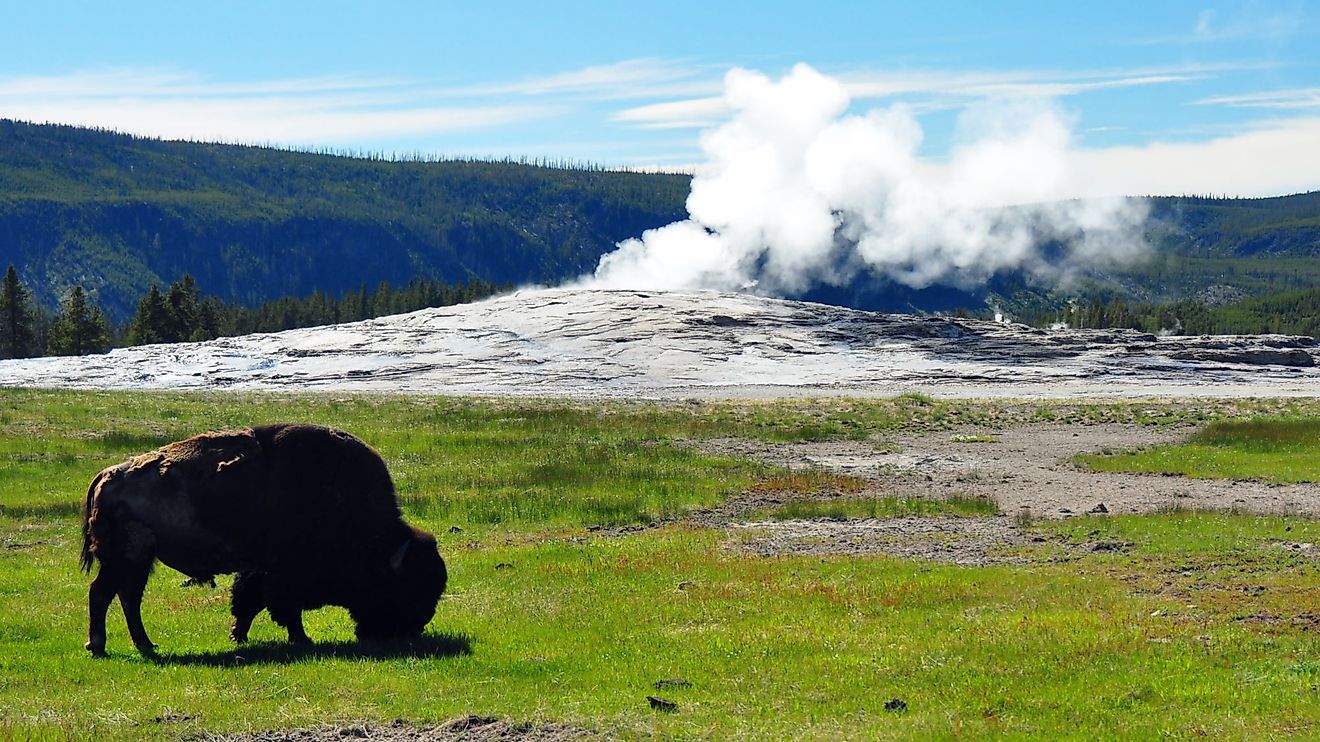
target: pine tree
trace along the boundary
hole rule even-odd
[[[6,273],[0,293],[0,358],[20,358],[29,357],[35,349],[35,313],[32,307],[30,293],[20,282],[15,268],[11,263]]]
[[[199,318],[201,300],[196,282],[190,274],[185,274],[182,278],[172,283],[165,302],[167,314],[166,330],[161,338],[161,342],[179,342],[193,339],[200,323]]]
[[[222,302],[214,297],[207,297],[198,304],[197,319],[197,324],[189,339],[194,342],[210,340],[219,337],[222,333],[222,327],[228,311]]]
[[[148,293],[139,303],[137,311],[129,326],[128,345],[142,345],[166,342],[170,332],[170,320],[168,308],[164,297],[154,283]]]
[[[51,355],[82,355],[105,352],[108,346],[108,325],[102,312],[96,304],[89,303],[81,286],[75,285],[62,303],[60,311],[50,329],[47,350]]]
[[[368,290],[364,282],[360,287],[356,297],[357,303],[354,309],[354,320],[360,320],[366,319],[371,316],[370,311]]]

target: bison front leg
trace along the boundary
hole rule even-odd
[[[269,609],[272,619],[287,630],[289,642],[296,644],[311,644],[311,639],[305,632],[302,621],[302,608],[291,605],[270,605]]]
[[[296,644],[307,644],[312,642],[305,632],[302,621],[303,604],[299,597],[298,584],[296,580],[282,573],[268,574],[263,575],[264,598],[267,609],[272,619],[279,625],[287,630],[289,642]]]
[[[266,606],[265,591],[265,574],[260,572],[242,572],[236,575],[231,592],[231,614],[233,618],[230,635],[232,640],[240,644],[247,641],[250,628],[253,620]]]

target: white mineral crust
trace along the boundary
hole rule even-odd
[[[476,303],[338,325],[193,343],[126,348],[95,356],[0,361],[0,386],[126,389],[322,390],[589,398],[758,398],[841,395],[887,396],[916,391],[944,397],[1107,398],[1211,396],[1316,396],[1320,391],[1314,340],[1290,336],[1161,337],[1128,330],[1040,330],[1021,325],[952,318],[886,314],[734,293],[551,289],[519,292]]]

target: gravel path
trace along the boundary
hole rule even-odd
[[[896,436],[883,449],[867,442],[839,441],[776,444],[732,439],[702,442],[702,450],[748,456],[763,462],[798,469],[814,467],[867,480],[871,488],[866,494],[885,494],[903,497],[982,496],[993,500],[1010,517],[1026,509],[1034,517],[1057,518],[1089,512],[1101,505],[1110,513],[1151,513],[1171,508],[1229,510],[1259,513],[1320,515],[1320,484],[1276,485],[1262,482],[1190,479],[1182,477],[1100,473],[1079,468],[1069,461],[1076,454],[1127,449],[1174,442],[1189,436],[1193,428],[1174,429],[1108,424],[1037,424],[1002,430],[966,430]],[[973,435],[994,439],[987,442],[956,442]]]
[[[769,556],[781,554],[882,554],[972,565],[1021,562],[1021,547],[1037,540],[1021,526],[1032,518],[1066,518],[1088,513],[1149,513],[1174,508],[1320,516],[1320,484],[1287,485],[1094,472],[1074,466],[1069,459],[1076,454],[1176,442],[1193,430],[1114,425],[1038,424],[997,431],[960,431],[898,436],[880,447],[866,442],[841,441],[774,444],[737,438],[699,443],[705,451],[748,456],[768,464],[798,469],[816,468],[861,479],[866,485],[850,497],[891,496],[909,498],[984,497],[998,504],[1001,513],[988,517],[922,517],[748,522],[747,516],[793,496],[771,493],[750,494],[696,515],[697,521],[729,529],[729,549]],[[1082,551],[1122,548],[1126,545],[1096,542],[1070,545]]]

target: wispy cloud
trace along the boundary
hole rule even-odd
[[[1053,73],[1046,71],[1016,71],[961,73],[936,71],[913,73],[872,73],[842,77],[853,98],[877,98],[911,94],[919,94],[965,98],[1053,98],[1077,95],[1097,90],[1168,84],[1203,79],[1214,71],[1204,66],[1175,68]]]
[[[1283,110],[1297,110],[1320,109],[1320,87],[1312,87],[1284,90],[1270,91],[1233,95],[1212,96],[1194,102],[1199,105],[1220,105],[1241,108],[1257,108]]]
[[[605,100],[634,100],[670,96],[710,95],[719,92],[722,69],[690,64],[680,61],[651,58],[638,58],[605,65],[590,66],[553,74],[526,78],[510,82],[496,82],[435,90],[436,95],[460,97],[508,96],[566,96]]]
[[[104,127],[137,134],[173,138],[270,143],[285,145],[365,145],[400,137],[450,134],[539,121],[615,101],[650,102],[667,98],[714,95],[720,90],[720,73],[709,67],[655,58],[640,58],[517,80],[458,87],[435,86],[427,81],[385,77],[333,76],[245,81],[215,81],[190,71],[165,68],[123,68],[86,70],[54,75],[0,76],[0,117]],[[600,120],[609,120],[609,108],[599,113]]]
[[[1202,10],[1193,17],[1189,17],[1184,31],[1167,34],[1127,39],[1128,43],[1139,45],[1173,44],[1178,45],[1198,45],[1231,42],[1260,42],[1271,44],[1286,42],[1304,35],[1313,35],[1316,30],[1316,23],[1303,3],[1295,1],[1268,7],[1259,2],[1248,1],[1226,9],[1207,8]]]
[[[1037,71],[972,72],[928,71],[873,71],[846,73],[838,76],[853,100],[882,99],[903,100],[919,112],[961,107],[970,100],[992,98],[1061,98],[1099,90],[1180,83],[1204,79],[1222,67],[1185,66],[1172,68],[1056,73]],[[721,97],[710,95],[634,106],[617,112],[611,117],[614,121],[650,129],[683,128],[704,128],[718,123],[730,112]]]
[[[110,97],[125,96],[148,97],[189,96],[255,96],[319,94],[350,91],[381,90],[406,84],[403,80],[388,78],[372,78],[341,76],[329,76],[252,81],[238,83],[209,81],[197,74],[185,71],[156,68],[117,68],[80,71],[59,75],[0,76],[0,100],[19,96],[54,97]]]
[[[643,128],[659,129],[672,128],[703,128],[713,125],[727,115],[730,109],[723,97],[716,96],[666,102],[633,107],[617,112],[611,117],[614,121],[637,125]]]
[[[241,82],[213,82],[195,74],[161,69],[119,69],[75,72],[67,75],[0,77],[0,117],[110,128],[130,133],[169,138],[307,145],[366,143],[400,136],[441,134],[537,120],[554,114],[554,105],[521,101],[474,104],[438,100],[419,91],[416,85],[399,79],[340,77],[299,78]]]
[[[977,97],[1015,98],[1055,98],[1072,96],[1099,90],[1188,82],[1203,79],[1203,75],[1166,75],[1129,76],[1098,80],[1048,80],[1009,82],[996,82],[971,86],[965,89],[962,94]]]
[[[1304,5],[1294,2],[1284,7],[1262,12],[1259,3],[1248,3],[1228,13],[1213,9],[1205,9],[1197,16],[1188,40],[1198,42],[1214,42],[1245,39],[1273,41],[1285,40],[1297,35],[1306,25],[1309,20]]]
[[[109,128],[124,132],[173,139],[274,144],[284,146],[312,146],[353,142],[368,142],[404,135],[420,135],[479,129],[535,119],[547,115],[542,108],[530,106],[448,107],[416,107],[392,110],[365,110],[352,107],[322,105],[318,102],[299,104],[284,100],[231,100],[174,98],[169,100],[112,99],[4,107],[5,115],[24,120],[54,122]]]

